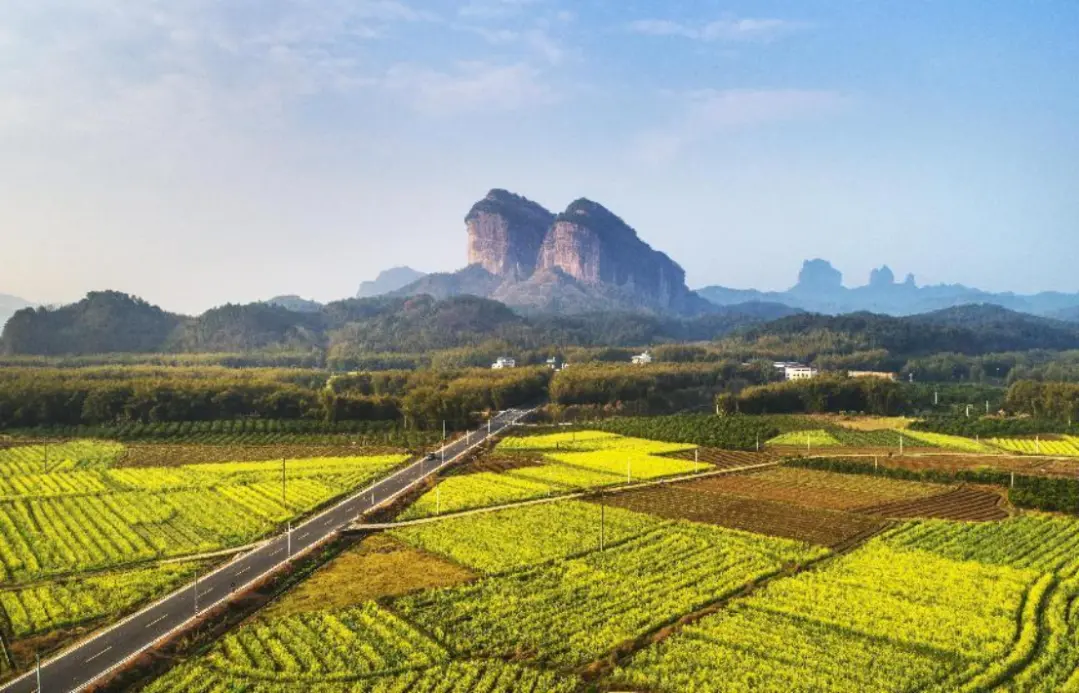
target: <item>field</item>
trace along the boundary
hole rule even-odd
[[[1009,514],[1001,494],[991,488],[981,488],[962,486],[940,494],[916,499],[890,502],[858,509],[860,513],[891,518],[936,518],[969,521],[992,521],[1007,518]]]
[[[402,520],[503,504],[584,490],[704,471],[713,467],[704,461],[695,462],[687,457],[673,457],[677,452],[685,456],[695,446],[628,437],[601,431],[573,431],[530,436],[515,436],[504,438],[495,449],[499,460],[518,458],[523,464],[475,464],[470,468],[488,471],[451,475],[439,482],[436,488],[426,493],[401,515]]]
[[[721,493],[697,483],[686,483],[617,494],[604,499],[603,503],[611,507],[624,508],[665,518],[682,519],[768,535],[792,539],[834,548],[844,546],[884,527],[881,521],[859,515]]]
[[[100,573],[61,581],[40,583],[0,591],[0,604],[13,636],[19,638],[120,613],[154,595],[162,594],[184,582],[192,579],[193,573],[201,567],[199,562],[178,562],[131,570]]]
[[[187,581],[208,562],[196,559],[197,555],[248,543],[276,529],[280,524],[389,472],[406,458],[400,453],[132,467],[118,466],[126,447],[113,442],[79,441],[16,446],[0,449],[0,631],[17,659],[26,655],[22,640],[51,639],[81,625],[113,619]]]
[[[772,467],[625,491],[616,488],[587,500],[560,500],[405,525],[368,537],[236,630],[151,683],[150,691],[425,691],[640,690],[705,691],[1056,690],[1076,671],[1075,622],[1077,520],[1055,514],[1009,514],[1000,489],[966,484],[948,485],[790,467]],[[558,466],[603,480],[621,477],[616,462],[628,455],[691,463],[694,449],[677,450],[598,432],[511,438],[491,454],[438,482],[443,505],[466,485],[490,490],[476,505],[572,488],[525,474]],[[714,461],[769,462],[767,454],[709,452]],[[934,520],[932,515],[983,521]]]
[[[1074,436],[1061,436],[1051,438],[1047,437],[1001,438],[992,438],[988,441],[1001,450],[1029,455],[1051,455],[1076,457],[1080,452],[1078,445],[1078,438]]]
[[[702,444],[691,425],[703,418],[681,415],[670,418],[633,418],[601,427],[507,436],[488,452],[436,477],[398,513],[398,519],[421,521],[344,534],[259,601],[234,602],[236,625],[211,638],[211,630],[176,641],[155,670],[129,680],[148,691],[1056,691],[1073,688],[1077,675],[1078,542],[1073,461],[1004,453],[989,441],[900,429],[905,421],[818,417],[735,417],[706,431],[740,440],[771,434],[738,450]],[[0,632],[17,665],[137,608],[218,562],[200,554],[252,542],[292,519],[395,469],[407,457],[399,449],[335,442],[273,445],[76,441],[0,447]],[[851,456],[863,448],[897,451],[901,435],[907,455]],[[807,432],[812,446],[837,451],[832,458],[804,457]],[[670,441],[640,436],[654,430],[671,432]],[[785,447],[800,455],[782,460]]]
[[[784,502],[802,506],[840,510],[850,510],[873,504],[928,496],[944,492],[948,487],[932,484],[854,475],[847,475],[785,467],[768,469],[747,474],[721,476],[694,481],[687,485],[689,489],[735,494],[753,498]]]
[[[420,628],[453,644],[457,652],[474,656],[485,654],[512,657],[527,656],[549,665],[566,666],[582,665],[601,656],[624,641],[734,593],[754,579],[764,577],[788,565],[811,560],[827,551],[800,543],[677,520],[609,548],[492,577],[460,587],[420,593],[397,600],[395,607]]]

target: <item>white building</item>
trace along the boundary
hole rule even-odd
[[[649,351],[647,350],[642,353],[638,355],[633,355],[631,358],[631,362],[634,364],[648,364],[652,362],[653,358]]]
[[[802,365],[797,365],[793,366],[786,366],[784,369],[785,380],[801,380],[813,378],[819,374],[818,370],[813,367]]]
[[[513,358],[505,357],[498,357],[491,367],[492,369],[496,369],[513,368],[517,365]]]

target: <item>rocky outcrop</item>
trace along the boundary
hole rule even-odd
[[[496,299],[520,309],[574,313],[603,310],[645,310],[693,315],[713,310],[711,305],[686,288],[684,270],[666,255],[649,247],[624,221],[598,203],[579,198],[557,216],[535,202],[501,189],[494,189],[472,207],[466,217],[468,267],[453,273],[435,273],[393,292],[398,295],[429,294],[438,298],[470,293]]]
[[[465,219],[468,235],[468,264],[480,266],[494,275],[515,280],[523,280],[531,276],[535,269],[538,253],[554,215],[540,205],[525,198],[501,189],[493,189],[471,208]]]
[[[621,219],[599,204],[586,199],[578,199],[556,217],[542,244],[537,265],[541,269],[558,269],[587,286],[608,285],[619,287],[637,297],[642,305],[664,308],[671,307],[688,293],[683,269],[663,253],[655,250],[639,239],[635,231]]]

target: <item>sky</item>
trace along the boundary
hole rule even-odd
[[[43,303],[71,302],[92,290],[116,288],[180,313],[289,293],[323,301],[346,297],[383,268],[406,264],[424,271],[451,271],[466,264],[465,214],[491,187],[507,188],[557,211],[581,196],[603,203],[685,268],[689,286],[787,289],[805,258],[825,257],[844,273],[845,285],[864,285],[871,269],[887,262],[899,278],[914,272],[918,284],[960,283],[996,291],[1078,290],[1078,3],[994,1],[604,2],[557,0],[471,0],[461,4],[407,0],[3,0],[0,4],[0,291]]]

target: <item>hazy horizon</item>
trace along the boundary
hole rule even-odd
[[[477,0],[461,5],[390,0],[154,3],[15,1],[0,4],[0,252],[0,292],[40,303],[67,303],[92,290],[116,288],[182,314],[289,293],[324,301],[353,296],[359,283],[394,265],[447,272],[465,265],[464,213],[492,187],[508,188],[557,212],[578,196],[603,203],[686,269],[689,285],[782,290],[793,285],[803,259],[823,257],[843,273],[845,286],[865,285],[871,269],[887,263],[900,281],[910,271],[919,285],[958,283],[990,291],[1078,291],[1077,5],[956,2],[842,6],[827,2],[585,4],[534,0]]]

